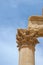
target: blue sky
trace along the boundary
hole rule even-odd
[[[0,65],[18,65],[18,50],[16,46],[17,46],[16,42],[16,38],[17,28],[27,28],[28,26],[27,27],[28,23],[28,17],[34,15],[42,15],[43,1],[43,0],[0,0]],[[37,45],[36,48],[35,55],[36,53],[35,58],[35,64],[38,65],[43,65],[43,38],[38,38],[38,39],[40,42],[41,43]]]

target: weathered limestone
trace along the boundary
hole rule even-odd
[[[34,32],[31,33],[30,30],[22,29],[18,29],[18,33],[16,37],[17,39],[18,46],[16,47],[19,47],[19,65],[35,65],[35,56],[34,58],[35,52],[35,46],[38,42],[39,43],[37,39],[38,34],[37,33],[37,32],[32,33]]]
[[[34,51],[35,52],[34,48],[35,50],[35,47],[30,45],[28,46],[23,46],[19,51],[19,56],[20,54],[19,61],[19,65],[35,65],[35,61],[33,60],[35,60],[35,56],[33,55],[35,55]]]
[[[33,16],[29,18],[29,20],[28,29],[18,29],[16,37],[17,41],[18,46],[17,44],[17,46],[19,50],[19,65],[35,65],[35,45],[39,43],[40,42],[36,39],[39,37],[42,37],[43,35],[43,16]]]
[[[33,30],[38,32],[38,36],[41,37],[43,37],[43,16],[31,16],[29,19],[28,29]]]

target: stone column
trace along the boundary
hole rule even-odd
[[[33,35],[29,35],[29,31],[25,30],[20,30],[22,29],[18,30],[17,39],[18,46],[19,50],[19,65],[35,65],[35,46],[38,42],[39,41],[35,38],[37,37],[32,37],[35,35],[31,34]]]
[[[35,65],[35,55],[34,57],[35,53],[35,47],[31,45],[28,46],[24,45],[19,51],[19,65]]]

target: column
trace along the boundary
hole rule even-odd
[[[34,38],[32,34],[33,34],[33,32],[30,36],[29,33],[29,31],[20,29],[18,31],[17,37],[16,35],[17,39],[18,46],[17,46],[19,50],[19,65],[35,65],[35,46],[38,42],[38,41],[35,36]]]
[[[19,51],[19,65],[35,65],[35,49],[34,45],[32,46],[33,45],[26,46],[28,45],[24,45]]]

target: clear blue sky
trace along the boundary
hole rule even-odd
[[[16,46],[17,46],[16,41],[16,36],[17,28],[27,28],[28,22],[28,17],[32,15],[41,15],[42,13],[43,4],[43,0],[0,0],[0,65],[18,65],[18,50]],[[35,55],[36,53],[35,58],[36,56],[35,60],[35,64],[38,65],[43,65],[43,38],[39,38],[40,44],[36,46],[36,48]]]

